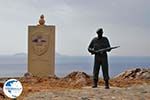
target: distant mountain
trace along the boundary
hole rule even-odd
[[[27,57],[27,53],[17,53],[12,56],[21,57]],[[61,53],[56,53],[55,56],[57,58],[68,57],[68,56],[60,54]]]
[[[55,53],[55,57],[58,58],[68,57],[70,56],[59,54],[61,53]]]
[[[12,56],[22,57],[26,57],[28,55],[25,53],[17,53]]]
[[[56,57],[60,57],[63,56],[59,53],[56,53],[55,55]]]

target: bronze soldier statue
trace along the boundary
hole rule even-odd
[[[88,50],[93,56],[93,54],[95,55],[94,60],[93,76],[93,84],[92,88],[96,88],[97,86],[99,73],[100,67],[101,65],[102,69],[103,75],[105,83],[105,89],[109,89],[109,78],[108,67],[108,63],[107,52],[108,52],[112,49],[107,49],[110,48],[110,44],[108,39],[105,37],[103,37],[103,29],[101,28],[99,29],[98,29],[96,33],[97,33],[98,37],[93,38],[93,39],[90,44],[88,48]],[[107,48],[106,50],[104,49]],[[100,52],[97,52],[98,51]]]

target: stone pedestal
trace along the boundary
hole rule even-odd
[[[33,74],[35,76],[45,76],[54,75],[55,69],[55,26],[43,25],[38,25],[36,26],[29,26],[28,29],[28,72]]]

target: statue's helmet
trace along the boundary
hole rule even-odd
[[[103,33],[103,29],[101,28],[100,28],[95,32],[98,34],[102,34]]]

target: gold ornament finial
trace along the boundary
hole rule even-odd
[[[45,23],[44,16],[43,13],[40,17],[39,21],[39,25],[44,25]]]

